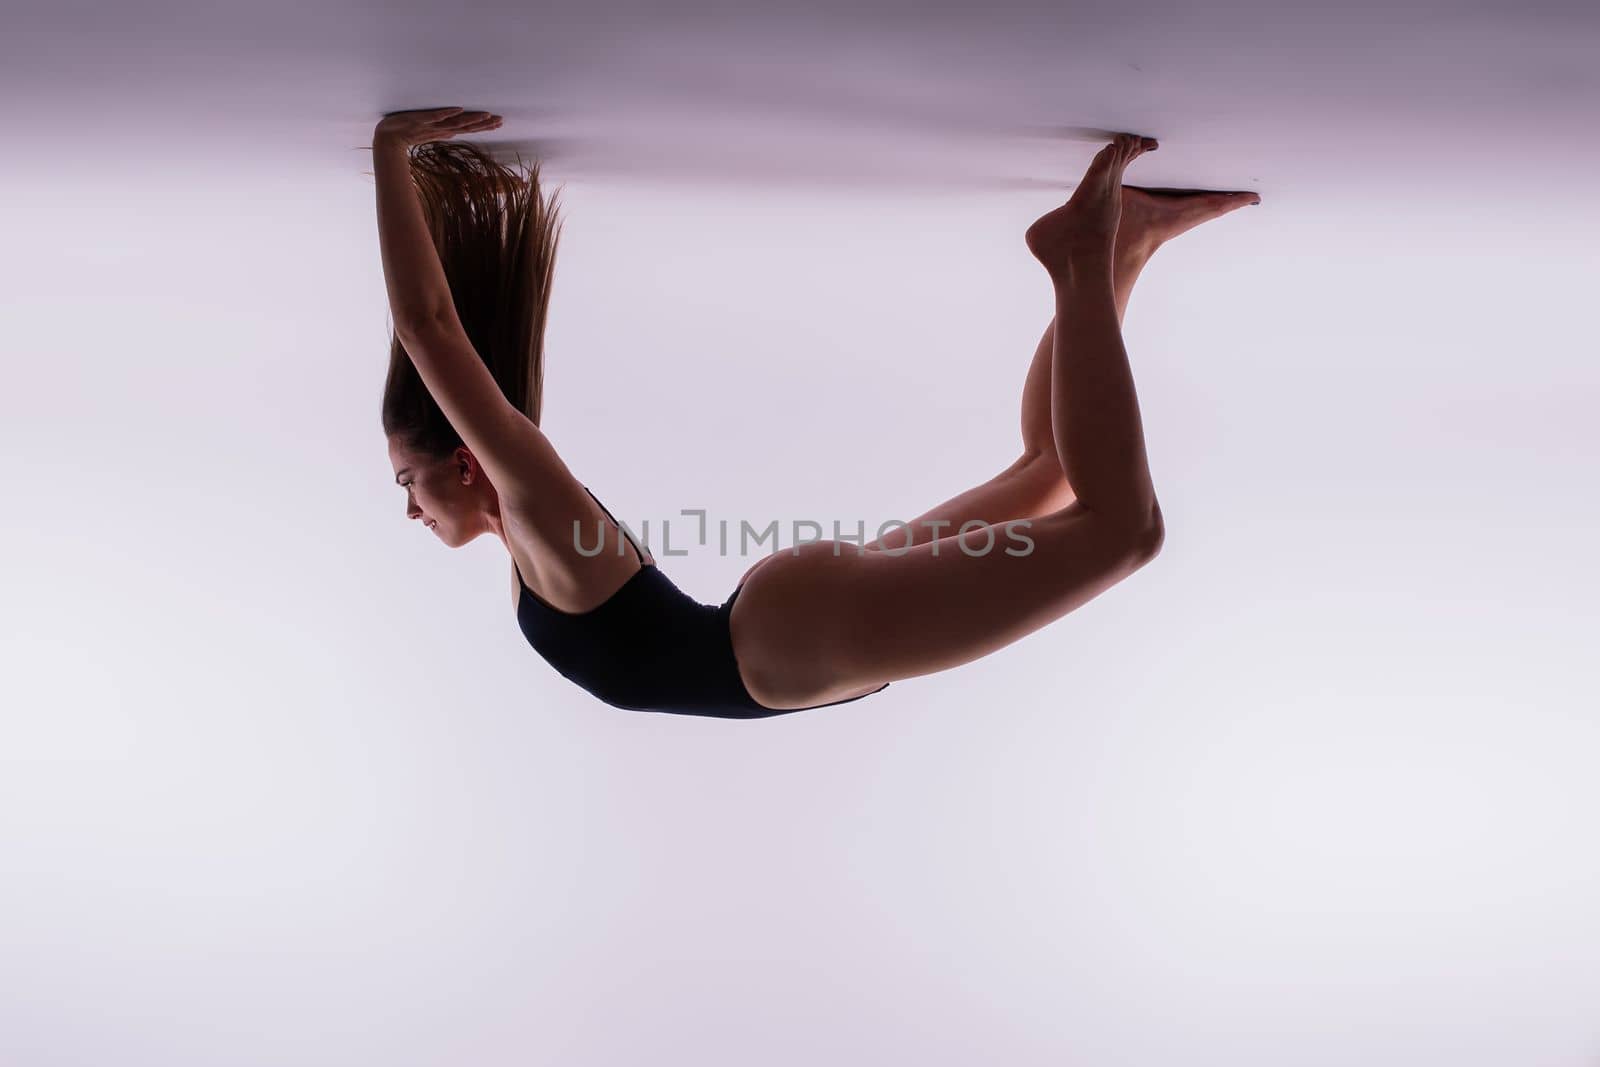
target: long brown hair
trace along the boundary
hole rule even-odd
[[[542,196],[538,160],[511,170],[477,146],[466,142],[434,141],[411,149],[411,173],[464,331],[509,401],[537,425],[541,418],[544,375],[543,338],[560,227],[555,196]],[[391,333],[390,356],[382,403],[382,427],[387,436],[399,435],[409,449],[444,458],[464,442],[428,391],[399,338]]]

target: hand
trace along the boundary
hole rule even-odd
[[[459,107],[402,111],[385,115],[374,129],[373,144],[388,143],[408,148],[434,141],[447,140],[459,134],[472,133],[498,128],[503,121],[501,116],[484,111],[466,111]]]

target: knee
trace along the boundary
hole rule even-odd
[[[1160,553],[1165,541],[1164,519],[1158,502],[1152,502],[1148,521],[1135,534],[1135,549],[1137,561],[1141,565],[1152,560]]]
[[[1141,567],[1158,556],[1165,542],[1165,530],[1163,518],[1158,504],[1153,503],[1147,514],[1140,516],[1129,515],[1115,523],[1117,541],[1126,554],[1128,563],[1134,568]]]

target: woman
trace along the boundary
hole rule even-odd
[[[407,491],[407,511],[453,548],[492,531],[509,550],[518,623],[532,646],[565,676],[617,708],[752,719],[860,699],[898,680],[945,670],[995,651],[1082,605],[1155,557],[1164,535],[1120,326],[1131,287],[1149,256],[1165,241],[1206,220],[1260,200],[1254,193],[1138,189],[1121,185],[1123,169],[1156,141],[1122,134],[1098,153],[1069,201],[1031,224],[1024,240],[1053,281],[1056,315],[1033,356],[1022,397],[1022,455],[1006,470],[865,547],[824,540],[776,552],[752,565],[722,606],[703,605],[678,590],[572,473],[540,430],[543,329],[558,233],[554,205],[540,196],[537,165],[523,178],[453,137],[496,129],[502,120],[489,112],[447,108],[387,114],[373,139],[381,252],[395,330],[382,413],[396,480]],[[578,532],[599,528],[605,552]],[[994,536],[1002,524],[1024,536]]]

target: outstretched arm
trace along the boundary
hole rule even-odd
[[[409,149],[414,145],[498,126],[499,116],[451,109],[399,112],[385,117],[374,132],[373,148],[380,246],[395,333],[434,400],[484,468],[502,501],[534,523],[560,537],[572,515],[588,515],[591,509],[581,484],[572,476],[541,430],[508,400],[463,329],[412,178]]]
[[[482,112],[463,112],[456,107],[436,110],[399,112],[384,117],[375,128],[372,144],[381,253],[392,317],[399,335],[424,326],[453,322],[459,328],[449,287],[413,182],[409,155],[412,146],[497,126],[498,118]]]

